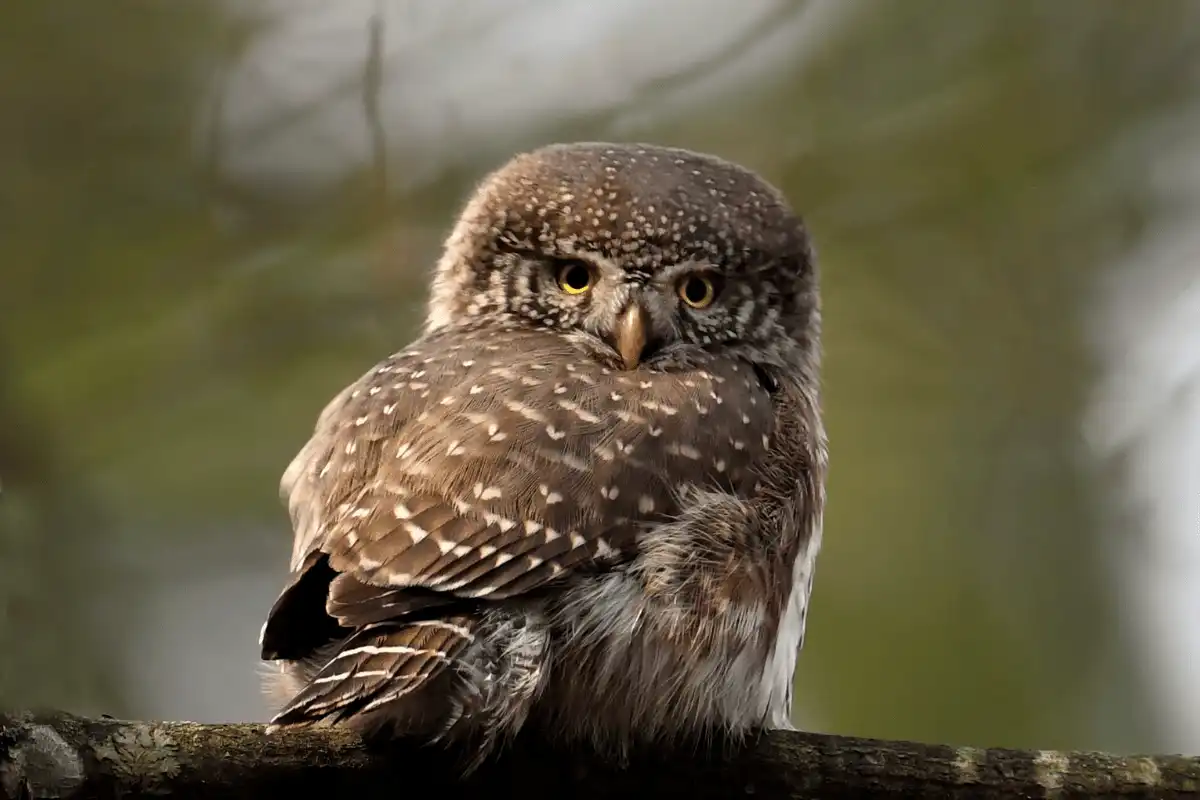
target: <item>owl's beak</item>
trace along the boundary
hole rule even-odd
[[[625,368],[629,370],[635,369],[638,365],[646,345],[648,330],[651,322],[648,314],[641,304],[634,302],[619,316],[615,332],[615,346],[623,361]]]

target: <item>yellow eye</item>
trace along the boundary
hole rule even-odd
[[[557,271],[557,282],[561,289],[569,294],[576,295],[584,293],[592,288],[593,279],[592,272],[588,265],[580,261],[571,261],[564,263]]]
[[[702,275],[692,275],[683,279],[679,284],[677,289],[679,297],[688,305],[697,309],[707,308],[715,301],[718,289],[713,279]]]

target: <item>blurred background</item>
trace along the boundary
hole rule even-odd
[[[201,721],[262,720],[256,635],[285,574],[291,537],[277,482],[331,395],[414,335],[439,242],[475,181],[515,151],[562,139],[644,140],[711,151],[757,169],[784,189],[813,229],[823,267],[826,329],[825,395],[832,455],[826,535],[797,683],[796,722],[811,730],[980,745],[1200,753],[1200,5],[1186,0],[976,0],[951,4],[922,0],[608,0],[254,0],[93,3],[41,0],[0,5],[0,705]]]

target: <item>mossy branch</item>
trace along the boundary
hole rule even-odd
[[[391,798],[413,795],[494,800],[499,794],[534,798],[658,798],[679,796],[697,800],[744,797],[766,800],[801,798],[1104,798],[1200,798],[1200,759],[1177,756],[1120,756],[1097,753],[984,749],[873,740],[795,732],[771,732],[739,749],[637,756],[620,769],[584,753],[550,752],[544,745],[520,742],[464,780],[451,753],[402,743],[382,749],[365,747],[351,732],[336,730],[300,731],[266,736],[261,725],[118,721],[47,712],[0,715],[0,800],[51,797],[73,800],[162,796],[219,800],[310,795],[318,797]]]

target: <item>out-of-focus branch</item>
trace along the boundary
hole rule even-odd
[[[381,100],[384,78],[383,68],[385,23],[382,3],[377,0],[374,11],[368,21],[368,45],[363,74],[363,102],[372,155],[372,168],[375,190],[381,209],[386,210],[390,186],[387,151],[387,135],[381,116]]]
[[[229,800],[307,794],[326,797],[395,798],[419,783],[423,796],[493,799],[499,794],[519,793],[525,798],[654,798],[687,796],[693,800],[741,797],[769,800],[800,798],[1041,798],[1176,798],[1200,796],[1200,759],[1177,756],[1118,756],[1097,753],[984,749],[873,740],[793,732],[771,732],[743,747],[637,756],[619,768],[584,752],[550,751],[543,745],[521,741],[465,779],[452,753],[403,743],[383,749],[369,749],[345,730],[298,731],[266,736],[260,724],[205,725],[179,722],[130,722],[50,713],[0,715],[0,800],[41,797],[79,799],[156,796]]]

